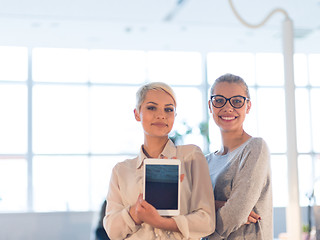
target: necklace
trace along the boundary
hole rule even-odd
[[[143,152],[147,157],[148,158],[152,158],[147,152],[144,148],[144,146],[142,146],[142,150]]]

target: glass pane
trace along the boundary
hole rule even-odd
[[[320,205],[320,154],[319,154],[313,158],[314,160],[314,177],[315,175],[314,184],[313,186],[314,188],[315,204],[318,205]]]
[[[134,115],[135,101],[135,95],[138,88],[136,87],[90,87],[90,126],[91,138],[92,140],[90,146],[92,153],[135,153],[139,151],[142,143],[143,145],[143,132],[141,127],[141,123],[136,121]]]
[[[116,163],[123,161],[130,158],[134,158],[135,156],[99,156],[95,157],[91,157],[91,167],[90,171],[91,181],[91,201],[93,206],[92,209],[98,211],[101,207],[103,202],[106,198],[108,192],[109,186],[109,182],[112,172],[112,170]]]
[[[28,77],[28,49],[24,47],[14,47],[0,46],[0,80],[13,81],[26,81]]]
[[[263,137],[267,143],[272,153],[278,152],[282,152],[282,153],[286,151],[286,123],[284,91],[283,89],[271,88],[262,88],[257,91],[257,103],[258,126],[259,136]]]
[[[6,212],[27,211],[27,185],[28,181],[27,176],[27,164],[26,159],[6,158],[0,157],[0,212]]]
[[[81,86],[35,86],[33,93],[33,123],[34,153],[88,153],[88,147],[88,91],[87,87]]]
[[[220,76],[226,73],[231,73],[237,75],[241,77],[245,80],[248,85],[255,85],[255,79],[254,75],[255,71],[254,69],[255,63],[254,54],[250,53],[209,53],[207,56],[207,69],[208,81],[210,85]]]
[[[220,149],[222,144],[221,139],[220,130],[215,123],[211,114],[210,113],[209,124],[209,135],[210,141],[209,150],[210,152],[214,152]]]
[[[319,69],[320,61],[320,54],[310,54],[309,57],[309,65],[310,81],[311,85],[316,86],[320,86],[320,67]]]
[[[249,114],[246,115],[246,119],[244,123],[244,128],[246,132],[250,135],[254,136],[258,136],[258,128],[257,115],[258,111],[257,108],[257,104],[256,89],[250,88],[249,87],[251,102],[251,108]]]
[[[170,136],[173,136],[175,131],[183,136],[182,142],[177,141],[177,144],[195,144],[202,148],[204,143],[203,138],[200,132],[200,124],[203,120],[204,116],[203,109],[206,107],[202,100],[202,95],[198,88],[191,88],[175,87],[174,90],[176,94],[177,102],[177,114],[172,132],[171,132]],[[189,135],[188,130],[192,130]]]
[[[200,84],[202,83],[202,63],[201,54],[196,52],[164,52],[161,51],[157,52],[148,52],[147,56],[148,58],[148,74],[149,80],[153,82],[158,81],[165,82],[172,85],[177,84],[185,85]]]
[[[308,69],[307,56],[304,54],[295,54],[294,57],[294,76],[295,84],[298,86],[306,86],[308,83]]]
[[[272,177],[273,199],[273,206],[276,207],[283,207],[287,206],[288,202],[288,186],[287,165],[287,159],[285,155],[271,155],[271,167]]]
[[[311,111],[312,131],[313,151],[319,153],[320,151],[320,133],[320,110],[319,106],[320,100],[320,89],[311,89]]]
[[[142,51],[128,51],[106,50],[92,50],[89,52],[90,58],[90,82],[109,83],[143,83],[146,79],[146,53]]]
[[[89,78],[88,77],[88,50],[82,49],[70,49],[48,48],[35,48],[33,51],[33,81],[52,82],[88,82]]]
[[[309,94],[307,89],[296,89],[296,113],[297,135],[297,144],[298,152],[310,152],[311,150],[311,130],[310,109]]]
[[[89,198],[90,194],[89,189],[89,163],[87,157],[77,156],[49,156],[34,157],[33,167],[34,195],[34,207],[35,211],[85,211],[89,210]]]
[[[313,190],[313,168],[312,159],[310,155],[300,155],[298,158],[298,167],[299,181],[300,205],[302,206],[306,206],[310,203],[308,197],[312,195],[311,194]]]
[[[27,90],[27,86],[15,85],[7,85],[1,84],[0,87],[0,147],[0,153],[5,154],[5,153],[14,154],[18,153],[23,154],[27,152]]]
[[[284,67],[283,58],[282,54],[274,53],[258,53],[260,54],[256,54],[256,67],[257,81],[258,85],[273,86],[283,86],[284,84]]]

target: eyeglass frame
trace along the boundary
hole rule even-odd
[[[233,108],[238,109],[242,108],[244,106],[245,102],[246,101],[250,101],[250,98],[245,97],[240,95],[236,95],[229,98],[224,97],[226,96],[221,95],[217,94],[219,95],[212,95],[210,98],[211,104],[212,102],[213,107],[217,108],[221,108],[225,106],[228,101],[229,101],[230,104]],[[222,106],[218,107],[216,107],[213,103],[212,99],[215,97],[217,97],[218,96],[224,98],[226,100],[224,104]],[[230,99],[235,97],[240,97],[244,99],[243,105],[240,107],[235,107],[230,100],[232,100]]]

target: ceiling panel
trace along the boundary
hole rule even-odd
[[[251,49],[263,51],[281,51],[282,23],[285,15],[276,12],[264,26],[258,29],[250,29],[240,23],[233,13],[228,0],[67,0],[0,0],[1,4],[0,13],[0,45],[16,45],[62,47],[74,47],[144,49],[188,50],[207,51],[213,50],[230,51],[247,51]],[[297,51],[320,52],[320,32],[320,0],[233,0],[234,5],[240,15],[251,24],[259,23],[262,19],[274,9],[279,7],[287,11],[294,24],[295,32],[295,46]]]

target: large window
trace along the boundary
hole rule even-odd
[[[112,168],[116,163],[135,156],[144,140],[140,124],[134,120],[133,110],[135,106],[135,92],[143,82],[160,81],[169,83],[175,89],[177,96],[177,116],[172,135],[179,142],[198,144],[205,153],[216,150],[220,145],[220,135],[207,111],[207,100],[208,88],[218,76],[227,72],[238,74],[246,80],[250,88],[253,107],[247,119],[245,127],[250,134],[263,137],[270,146],[274,197],[274,206],[283,206],[287,204],[286,146],[284,89],[282,55],[277,53],[209,53],[206,57],[196,52],[152,51],[130,51],[95,49],[60,49],[12,47],[0,47],[0,212],[37,211],[76,211],[99,210],[108,190],[108,184]],[[320,116],[317,103],[320,95],[320,72],[316,66],[320,59],[319,55],[296,54],[295,59],[297,123],[301,204],[307,205],[306,193],[320,173],[315,166],[319,166],[320,136],[314,133],[320,132],[319,126]],[[210,144],[205,136],[201,135],[200,126],[204,125],[209,122]]]

